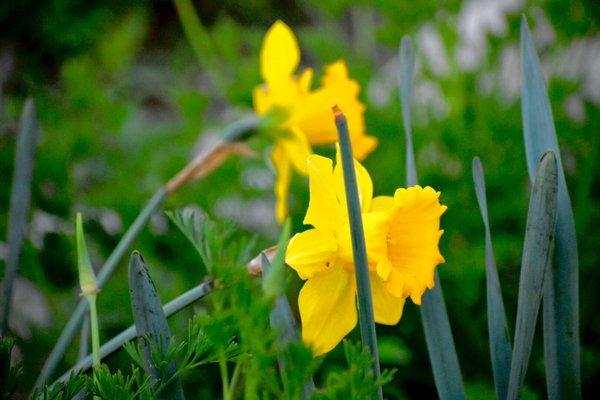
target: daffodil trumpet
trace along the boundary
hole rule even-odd
[[[330,159],[316,155],[309,156],[307,160],[310,200],[303,223],[313,227],[293,236],[286,251],[286,263],[297,272],[300,278],[306,281],[299,294],[298,302],[302,325],[302,339],[310,345],[316,355],[321,355],[333,349],[357,324],[355,268],[342,167],[338,148],[335,167]],[[420,304],[424,291],[433,287],[435,266],[445,261],[437,248],[443,231],[439,229],[441,216],[447,208],[439,203],[440,193],[429,187],[416,186],[397,189],[393,196],[373,196],[373,184],[367,171],[358,161],[354,160],[357,186],[364,232],[367,261],[375,322],[387,325],[396,325],[401,317],[406,298],[410,297],[415,304]]]

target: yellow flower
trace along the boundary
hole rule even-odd
[[[357,99],[360,89],[359,85],[348,77],[348,70],[343,61],[338,61],[326,67],[320,88],[311,91],[313,72],[309,67],[299,75],[295,75],[300,59],[300,50],[296,39],[290,28],[281,21],[276,21],[265,35],[260,56],[260,69],[264,84],[257,86],[252,94],[255,111],[261,116],[273,110],[283,110],[285,115],[284,120],[278,128],[281,133],[275,143],[271,156],[277,174],[275,186],[277,221],[282,222],[287,216],[287,200],[292,168],[303,175],[307,175],[306,160],[312,152],[311,145],[327,145],[337,142],[337,131],[331,113],[331,106],[337,104],[344,110],[347,117],[355,156],[362,160],[377,146],[377,139],[365,134],[364,105]]]
[[[303,340],[311,346],[316,356],[331,351],[355,326],[357,322],[355,275],[342,169],[339,150],[335,167],[330,159],[315,155],[309,156],[307,164],[309,172],[310,200],[304,223],[315,227],[296,235],[290,240],[286,253],[286,263],[296,271],[301,279],[307,280],[300,292],[298,303],[301,317]],[[414,186],[407,189],[398,189],[393,196],[383,196],[373,197],[373,186],[369,174],[361,164],[355,161],[370,275],[375,321],[382,324],[395,325],[400,320],[406,297],[410,297],[416,304],[420,304],[421,297],[425,290],[434,286],[433,276],[436,265],[445,261],[438,250],[438,242],[443,232],[439,228],[441,215],[447,209],[438,200],[440,193],[429,187]]]

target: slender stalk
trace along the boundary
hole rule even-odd
[[[29,98],[24,105],[19,125],[14,168],[14,175],[12,183],[7,237],[8,241],[8,256],[6,262],[2,293],[0,299],[2,318],[0,326],[0,335],[3,336],[8,332],[14,282],[17,272],[22,245],[27,226],[27,216],[29,209],[31,197],[31,185],[37,140],[38,127],[36,122],[35,103]]]
[[[89,344],[90,336],[90,323],[89,314],[85,313],[81,329],[79,346],[78,361],[82,360],[88,353]]]
[[[334,106],[335,123],[338,131],[342,162],[352,243],[358,298],[359,322],[362,343],[369,351],[373,360],[373,369],[377,380],[380,376],[380,369],[371,290],[366,249],[359,198],[350,139],[346,117],[337,106]],[[383,398],[382,388],[379,387],[379,399]]]
[[[90,318],[91,330],[92,346],[93,362],[93,366],[96,367],[100,365],[100,353],[99,336],[98,317],[97,313],[96,300],[97,296],[95,295],[87,295],[90,306]]]
[[[166,317],[169,317],[196,301],[204,297],[212,291],[212,282],[204,282],[184,293],[165,305],[163,309]],[[137,337],[137,331],[135,325],[133,325],[123,331],[103,345],[99,348],[100,359],[103,359],[122,347],[126,343]],[[77,363],[75,366],[66,372],[55,382],[66,381],[71,373],[79,371],[84,372],[92,366],[93,360],[92,355],[88,355]]]
[[[219,361],[220,372],[222,384],[222,388],[224,400],[230,400],[229,385],[227,362],[226,358],[224,354],[221,354]]]
[[[242,363],[240,360],[236,365],[233,372],[232,377],[229,384],[229,398],[233,400],[235,393],[235,389],[237,385],[237,383],[241,374],[241,369]]]

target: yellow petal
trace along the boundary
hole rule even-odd
[[[293,236],[288,245],[286,252],[286,263],[295,270],[302,279],[312,278],[315,274],[326,271],[333,267],[337,254],[337,246],[336,239],[333,234],[329,231],[321,229],[311,229]]]
[[[300,58],[300,50],[296,39],[291,29],[284,23],[278,20],[270,27],[265,36],[260,54],[261,74],[265,82],[270,86],[276,86],[283,81],[289,78],[294,72],[298,66]]]
[[[298,83],[300,91],[300,93],[305,94],[309,93],[312,81],[313,76],[313,72],[312,68],[306,68],[300,75],[298,78]]]
[[[387,213],[380,212],[376,213],[362,213],[363,229],[368,260],[369,268],[375,270],[381,261],[387,259],[387,234],[389,230],[388,225],[389,216]],[[337,232],[340,259],[342,259],[345,263],[354,264],[350,227],[347,220]]]
[[[358,161],[354,160],[354,166],[356,174],[360,203],[362,212],[367,212],[371,206],[373,187],[372,181],[368,172]],[[334,176],[337,196],[341,205],[347,210],[346,201],[345,185],[344,182],[343,169],[339,144],[336,148],[336,164],[334,170]]]
[[[288,158],[291,163],[297,171],[304,175],[308,175],[307,163],[307,159],[310,154],[312,154],[312,150],[309,145],[303,132],[296,127],[292,127],[286,136],[278,140],[278,143],[283,147]]]
[[[402,315],[405,299],[396,297],[389,293],[380,277],[376,273],[371,273],[370,276],[373,304],[375,322],[388,325],[396,325],[399,321]]]
[[[305,132],[310,143],[314,145],[324,145],[336,143],[338,135],[331,109],[332,106],[338,104],[347,119],[354,156],[361,161],[377,146],[377,138],[365,135],[364,106],[359,100],[358,96],[360,89],[359,85],[353,80],[349,79],[347,69],[343,62],[339,61],[326,67],[322,83],[322,87],[312,92],[299,102],[294,113],[294,122]]]
[[[316,275],[305,283],[299,294],[298,303],[302,325],[302,338],[312,348],[315,355],[321,355],[331,350],[355,327],[357,320],[354,277],[343,268],[334,266],[329,272]]]
[[[438,247],[439,240],[443,232],[439,228],[441,215],[448,208],[439,203],[439,193],[429,187],[416,186],[406,189],[398,189],[395,194],[394,199],[397,205],[391,218],[388,245],[388,255],[393,267],[386,285],[389,291],[395,295],[405,297],[410,296],[415,304],[420,304],[422,295],[427,288],[432,288],[434,284],[434,275],[435,267],[444,261]]]
[[[283,223],[287,217],[288,211],[287,200],[288,202],[288,194],[291,177],[291,164],[287,157],[285,149],[278,143],[276,143],[271,154],[271,159],[276,170],[276,178],[274,187],[276,204],[276,218],[279,223]]]
[[[393,196],[377,196],[372,199],[370,211],[373,212],[384,211],[388,211],[392,209],[395,204]]]
[[[310,200],[306,215],[304,219],[304,224],[311,225],[315,227],[334,232],[338,230],[343,221],[343,212],[336,196],[332,162],[330,159],[316,155],[312,155],[308,157],[307,165],[309,173],[309,180]]]

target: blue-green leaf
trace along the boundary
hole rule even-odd
[[[337,106],[334,106],[335,121],[338,133],[342,164],[350,228],[356,278],[359,325],[363,347],[368,349],[373,359],[374,378],[379,379],[381,375],[374,318],[373,305],[365,241],[355,168],[347,122],[346,118]],[[383,398],[382,390],[380,386],[379,391],[379,399]]]
[[[31,183],[35,158],[35,152],[37,144],[38,128],[36,117],[35,105],[32,99],[28,99],[25,103],[19,124],[13,179],[11,189],[10,209],[8,219],[8,252],[3,282],[2,296],[0,300],[2,319],[0,327],[0,335],[4,335],[8,331],[10,311],[12,300],[12,292],[17,272],[23,241],[27,226],[27,218],[31,197]]]
[[[414,69],[415,59],[414,48],[410,37],[404,36],[402,39],[399,52],[399,59],[400,65],[398,78],[399,82],[400,96],[405,137],[406,145],[406,162],[407,186],[412,186],[417,184],[418,182],[412,137],[412,129],[410,112],[411,108],[412,92]]]
[[[527,369],[534,337],[536,322],[543,291],[545,273],[548,268],[552,253],[552,242],[555,230],[557,207],[557,164],[555,154],[549,150],[542,158],[537,172],[530,199],[522,259],[519,287],[517,315],[507,400],[519,399],[521,390]]]
[[[427,346],[437,390],[441,399],[465,399],[465,393],[460,368],[438,274],[436,270],[435,277],[435,286],[423,295],[421,309],[421,313]],[[406,143],[406,170],[407,176],[406,183],[408,187],[418,184],[412,137],[410,118],[410,107],[412,95],[412,83],[415,58],[411,39],[405,35],[402,40],[400,48],[400,71],[399,75],[400,93],[404,123]]]
[[[574,218],[563,170],[553,118],[542,69],[524,16],[521,25],[522,101],[522,110],[524,134],[528,170],[530,179],[534,181],[537,162],[547,149],[553,150],[556,156],[558,165],[558,210],[556,226],[555,261],[555,269],[551,271],[553,284],[546,285],[544,298],[544,329],[545,359],[549,399],[565,398],[576,399],[581,397],[578,279],[579,281],[578,254]]]
[[[155,379],[157,386],[172,379],[172,383],[160,392],[160,398],[167,399],[184,399],[183,391],[180,380],[172,377],[176,370],[175,364],[171,363],[165,370],[155,363],[153,352],[157,352],[166,358],[170,341],[170,333],[164,311],[152,280],[148,274],[148,270],[139,252],[134,252],[131,257],[129,268],[129,282],[132,305],[132,310],[144,362],[144,367],[148,374]]]
[[[505,399],[507,393],[511,360],[511,348],[504,304],[494,256],[489,223],[484,172],[480,159],[476,156],[473,160],[472,171],[476,195],[481,213],[485,231],[485,250],[486,284],[488,330],[490,345],[490,353],[497,399]]]

